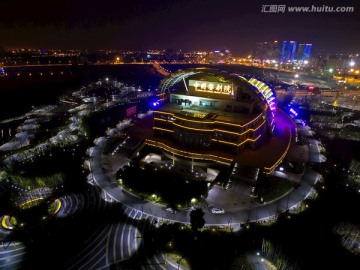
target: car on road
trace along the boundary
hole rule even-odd
[[[219,207],[214,207],[216,208],[212,208],[211,211],[213,214],[221,214],[225,213],[224,209],[223,209]]]

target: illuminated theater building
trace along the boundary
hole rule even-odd
[[[273,135],[275,127],[276,96],[274,90],[264,83],[254,78],[245,78],[236,74],[210,69],[202,68],[179,71],[164,79],[161,84],[162,92],[170,93],[168,101],[159,108],[154,110],[154,136],[147,140],[147,144],[158,147],[175,156],[180,156],[194,160],[210,160],[225,163],[231,163],[231,155],[235,155],[246,149],[257,149],[267,142],[269,137]]]

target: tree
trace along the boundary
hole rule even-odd
[[[203,217],[204,215],[204,211],[203,213],[202,209],[196,209],[192,211],[191,210],[190,217],[190,222],[193,230],[196,231],[201,228],[205,225],[205,221]]]

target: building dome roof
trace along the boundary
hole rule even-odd
[[[217,69],[207,68],[189,68],[191,69],[180,70],[171,74],[163,79],[160,84],[160,88],[162,92],[179,92],[179,93],[188,91],[187,85],[189,85],[189,80],[203,81],[215,83],[228,84],[235,86],[237,90],[235,94],[234,100],[241,102],[255,101],[256,105],[260,106],[263,111],[270,111],[273,117],[276,109],[276,94],[273,88],[272,88],[267,84],[254,77],[245,77],[235,73]]]

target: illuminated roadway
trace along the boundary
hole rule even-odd
[[[170,73],[170,72],[163,68],[158,62],[155,61],[151,62],[151,63],[156,70],[158,72],[165,77],[171,74]]]
[[[106,211],[117,217],[112,221],[107,223],[103,226],[98,226],[87,236],[85,241],[79,242],[73,239],[71,241],[74,245],[75,249],[70,258],[63,259],[61,254],[57,254],[61,269],[110,269],[111,265],[118,264],[136,255],[138,251],[144,244],[143,235],[144,231],[149,231],[157,219],[153,216],[147,214],[132,208],[125,207],[118,203],[105,201],[99,187],[90,187],[86,190],[76,193],[68,194],[59,198],[61,202],[62,206],[55,217],[60,223],[63,218],[73,218],[84,213],[90,213],[96,217],[99,217],[99,213]],[[21,269],[26,263],[27,247],[23,243],[10,240],[11,232],[0,227],[0,236],[2,240],[0,248],[0,269],[8,270]],[[176,265],[163,254],[152,253],[151,251],[145,254],[139,263],[142,269],[157,269],[161,270],[170,269],[178,269]],[[37,267],[52,269],[52,262],[36,261]]]
[[[97,186],[94,188],[89,188],[87,192],[83,193],[73,194],[61,198],[62,202],[64,206],[56,217],[61,218],[65,215],[72,215],[85,210],[96,212],[111,210],[112,214],[119,213],[119,218],[112,222],[109,222],[104,226],[97,227],[90,237],[81,245],[73,258],[65,263],[66,269],[107,269],[112,265],[120,263],[134,256],[143,245],[143,233],[151,228],[157,219],[153,216],[148,215],[145,213],[132,208],[125,207],[113,202],[109,202],[99,190]],[[178,269],[162,254],[151,253],[145,255],[140,263],[142,269]]]
[[[320,175],[310,168],[307,167],[301,179],[301,186],[297,189],[293,189],[287,194],[281,198],[272,202],[248,209],[239,210],[218,215],[213,214],[206,208],[202,208],[205,214],[204,217],[207,226],[217,226],[221,225],[230,226],[235,230],[239,229],[241,224],[254,221],[267,220],[276,217],[277,214],[296,207],[306,198],[313,193],[313,185],[319,180]],[[103,150],[107,142],[106,137],[102,137],[96,140],[95,145],[90,151],[89,167],[93,177],[93,181],[103,189],[108,199],[117,201],[132,209],[139,211],[153,217],[160,219],[169,220],[182,223],[190,223],[189,209],[179,209],[176,213],[172,214],[166,211],[166,206],[143,200],[133,194],[121,189],[117,184],[114,179],[109,176],[103,169],[102,156]],[[120,167],[130,162],[124,156]],[[311,152],[312,154],[320,149],[314,148]],[[320,152],[315,153],[315,155],[320,155]],[[120,127],[117,132],[121,131]]]
[[[74,216],[85,211],[90,211],[94,213],[100,213],[110,209],[112,214],[117,213],[118,220],[99,227],[87,238],[88,240],[78,247],[78,252],[69,260],[63,261],[67,269],[86,269],[107,268],[128,259],[136,254],[138,250],[143,244],[142,234],[146,229],[155,224],[160,225],[163,221],[178,222],[190,224],[189,209],[181,209],[174,214],[167,212],[165,206],[144,200],[120,188],[112,177],[111,172],[103,170],[103,151],[108,139],[103,136],[95,141],[95,145],[89,151],[89,163],[92,177],[89,178],[89,183],[95,186],[78,193],[71,194],[58,198],[63,205],[55,217],[60,220],[64,218]],[[295,207],[313,193],[313,186],[320,176],[312,168],[307,168],[301,180],[301,186],[297,189],[293,189],[285,196],[275,201],[245,210],[231,211],[218,215],[212,214],[208,208],[203,208],[205,215],[206,226],[228,226],[235,230],[240,229],[240,224],[253,221],[269,219],[286,210]],[[1,228],[0,235],[3,242],[0,248],[0,269],[18,269],[26,254],[26,246],[21,243],[10,241],[11,237],[10,232]],[[177,269],[175,264],[169,262],[163,254],[148,254],[141,264],[143,269]],[[311,162],[320,162],[320,150],[318,142],[309,138],[309,157]],[[109,137],[113,136],[130,125],[125,121],[117,129],[107,133]],[[117,158],[120,168],[129,162],[125,155],[121,155],[121,149]],[[311,136],[307,129],[299,129],[299,132],[306,136]]]

